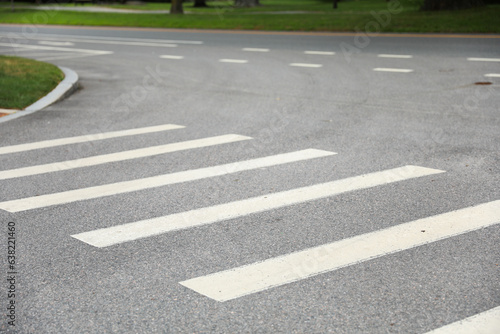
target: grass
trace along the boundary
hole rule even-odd
[[[6,56],[0,56],[0,108],[9,109],[23,109],[35,102],[55,88],[60,81],[64,78],[63,72],[57,67],[51,64],[23,58]]]
[[[193,8],[191,3],[184,3],[185,15],[174,15],[153,13],[149,14],[96,13],[65,11],[41,11],[25,7],[26,3],[16,3],[16,8],[13,13],[8,2],[0,2],[0,22],[41,25],[48,24],[88,26],[112,26],[174,28],[265,30],[286,31],[365,31],[368,23],[376,21],[372,12],[387,11],[389,3],[383,0],[343,0],[339,2],[339,9],[333,10],[331,1],[317,0],[261,0],[263,6],[251,8],[233,8],[233,1],[208,1],[210,8]],[[481,8],[455,11],[423,12],[418,10],[418,0],[399,0],[402,12],[390,15],[390,24],[380,26],[376,31],[384,32],[471,33],[500,33],[500,5],[491,5]],[[98,7],[106,7],[147,10],[168,10],[170,5],[166,3],[147,3],[143,5],[94,5]],[[298,12],[302,13],[281,14],[283,12]],[[72,4],[67,4],[68,8],[76,7]],[[92,6],[88,3],[85,7]]]

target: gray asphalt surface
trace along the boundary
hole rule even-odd
[[[490,36],[484,38],[429,36],[372,36],[363,45],[356,35],[189,32],[147,29],[28,28],[4,25],[0,27],[0,53],[40,59],[77,71],[82,89],[67,99],[37,113],[0,124],[0,147],[53,139],[131,129],[171,123],[186,126],[180,129],[0,155],[1,171],[232,133],[252,137],[252,140],[1,181],[0,202],[224,164],[310,148],[332,151],[337,155],[127,193],[12,213],[0,209],[2,227],[1,248],[7,253],[7,221],[15,221],[17,267],[16,330],[25,333],[422,333],[500,306],[500,227],[496,225],[364,262],[224,302],[218,302],[183,286],[179,282],[424,218],[500,199],[500,79],[484,75],[500,72],[500,62],[468,61],[469,57],[500,58],[500,39]],[[79,233],[389,169],[414,164],[447,172],[371,188],[98,249],[70,236]],[[380,72],[373,68],[412,69],[410,73]],[[412,55],[407,59],[381,58],[378,54]],[[293,67],[291,63],[319,64],[323,67]],[[328,51],[335,55],[304,54],[304,51]],[[243,51],[243,48],[268,48],[268,52]],[[247,63],[226,63],[219,59],[247,60]],[[87,50],[112,51],[100,56]],[[0,330],[10,329],[3,317]],[[164,59],[161,55],[184,57],[180,59]],[[4,279],[1,296],[9,289]],[[474,85],[488,80],[492,85]],[[8,302],[2,299],[4,313]]]

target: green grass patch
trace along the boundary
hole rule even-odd
[[[47,94],[56,87],[58,83],[62,81],[64,77],[63,73],[58,67],[54,65],[33,60],[16,57],[4,56],[0,56],[0,108],[11,109],[23,109],[32,104]]]
[[[210,8],[193,8],[191,3],[184,3],[184,10],[189,13],[182,15],[174,15],[153,13],[149,14],[97,13],[66,11],[38,11],[20,5],[12,12],[5,2],[0,7],[1,23],[20,23],[38,25],[50,24],[88,26],[154,27],[161,28],[224,29],[262,30],[277,31],[366,31],[367,27],[373,33],[373,22],[377,22],[373,13],[387,12],[388,6],[398,0],[385,1],[381,0],[343,0],[339,2],[339,9],[333,10],[331,1],[311,0],[261,0],[262,6],[251,8],[233,8],[233,1],[208,1]],[[468,33],[500,33],[500,5],[491,5],[475,9],[451,11],[423,12],[418,10],[418,0],[399,0],[399,13],[390,15],[390,23],[381,25],[375,30],[382,32]],[[95,7],[106,7],[148,10],[169,10],[170,4],[165,3],[147,3],[143,5],[100,5]],[[70,4],[68,8],[75,7]]]

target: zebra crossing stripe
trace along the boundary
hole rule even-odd
[[[429,334],[468,334],[472,333],[477,334],[495,334],[500,333],[500,306],[475,315],[462,320],[426,333]]]
[[[500,223],[500,200],[417,220],[374,232],[365,234],[273,258],[260,262],[180,282],[180,284],[212,299],[223,302],[283,285],[380,257],[462,234]]]
[[[14,169],[10,170],[0,171],[0,180],[60,171],[97,165],[157,155],[179,151],[205,147],[235,142],[252,139],[253,138],[232,134],[206,138],[181,142],[162,145],[102,155],[79,159],[34,166]]]
[[[114,195],[159,187],[168,185],[224,175],[255,169],[322,157],[332,155],[337,153],[320,150],[308,149],[305,150],[271,156],[210,167],[185,171],[140,179],[85,188],[50,194],[8,201],[4,202],[0,202],[0,209],[12,212],[16,212],[62,204]]]
[[[8,154],[39,149],[60,146],[64,145],[89,142],[113,138],[143,134],[185,128],[184,126],[169,124],[147,127],[117,131],[102,133],[92,134],[80,136],[47,140],[38,142],[14,145],[12,146],[0,147],[0,154]]]
[[[433,174],[441,173],[444,171],[415,166],[407,166],[373,173],[286,191],[269,194],[248,199],[179,213],[157,218],[150,219],[72,235],[75,238],[96,247],[104,247],[165,233],[176,230],[185,229],[240,217],[255,213],[261,212],[336,195],[350,191],[368,188],[390,183]]]

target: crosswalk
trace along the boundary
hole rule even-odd
[[[239,267],[186,279],[178,283],[189,290],[219,302],[228,301],[329,272],[369,260],[456,236],[500,223],[500,199],[428,217],[423,217],[388,228],[322,245]],[[262,195],[153,218],[131,222],[117,221],[114,225],[94,230],[78,231],[78,226],[70,237],[96,248],[105,248],[169,233],[241,218],[282,208],[288,208],[298,204],[336,196],[346,193],[397,184],[414,179],[440,175],[447,176],[445,171],[426,166],[406,165],[330,181]],[[309,148],[300,150],[194,169],[89,187],[39,195],[30,194],[24,198],[10,199],[0,202],[0,209],[12,213],[70,204],[76,202],[152,189],[180,183],[191,182],[247,171],[248,172],[301,162],[313,164],[319,159],[335,159],[337,152]],[[96,166],[187,150],[202,150],[209,147],[217,148],[222,145],[239,145],[254,138],[237,134],[227,134],[210,137],[157,145],[144,148],[0,171],[0,182],[6,182],[10,179],[58,172],[71,169],[77,172],[79,168]],[[164,124],[155,126],[48,140],[10,146],[0,147],[0,155],[53,148],[116,138],[127,139],[156,132],[187,130],[184,125]]]

